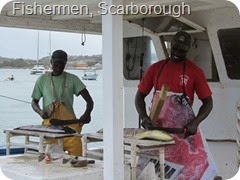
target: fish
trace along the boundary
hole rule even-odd
[[[159,130],[146,130],[148,131],[140,132],[136,133],[134,137],[136,137],[138,139],[150,139],[162,141],[172,141],[173,139],[173,135],[172,137],[169,133]]]
[[[73,134],[77,132],[72,128],[67,126],[59,126],[47,125],[49,126],[43,125],[28,125],[24,126],[21,126],[13,129],[16,130],[23,130],[43,132],[53,133],[66,134]]]

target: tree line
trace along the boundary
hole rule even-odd
[[[0,68],[5,68],[9,67],[10,68],[30,68],[37,64],[37,60],[28,59],[18,58],[17,59],[11,58],[0,57]],[[81,56],[69,56],[68,59],[68,66],[76,66],[77,63],[85,63],[91,66],[98,63],[101,63],[102,59],[102,56],[100,55],[83,55]],[[38,64],[40,64],[46,66],[50,66],[50,56],[48,56],[40,59],[39,58]]]

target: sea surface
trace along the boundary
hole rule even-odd
[[[40,116],[32,110],[31,103],[31,95],[36,79],[41,75],[30,75],[30,69],[0,69],[0,147],[5,145],[5,135],[3,132],[4,129],[10,129],[15,128],[20,126],[31,125],[37,125],[41,124],[42,120]],[[102,102],[103,104],[102,95],[102,70],[97,70],[98,77],[97,80],[83,80],[83,82],[87,87],[88,90],[94,101],[94,108],[92,112],[92,121],[88,124],[84,125],[83,128],[82,133],[92,133],[97,131],[102,128],[103,124],[103,113]],[[77,97],[75,95],[74,103],[74,107],[75,113],[78,118],[82,115],[85,110],[86,106],[85,102],[81,96]],[[72,73],[76,75],[81,79],[83,75],[83,70],[65,70],[68,72]],[[6,79],[12,75],[16,78],[13,82]],[[18,137],[17,136],[17,141],[23,138]]]

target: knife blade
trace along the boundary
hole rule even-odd
[[[95,162],[95,160],[77,160],[76,162],[72,163],[71,164],[72,167],[84,167],[88,165],[89,164],[94,164]]]
[[[50,119],[49,122],[50,124],[56,126],[67,125],[76,124],[83,123],[84,125],[84,122],[78,119],[64,120],[53,118],[54,119]]]

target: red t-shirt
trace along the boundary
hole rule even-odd
[[[149,93],[154,86],[156,90],[160,90],[163,84],[167,84],[169,87],[169,91],[175,93],[183,93],[183,76],[184,62],[173,62],[169,60],[165,65],[158,79],[158,83],[157,81],[156,83],[158,74],[162,66],[167,60],[161,60],[156,63],[152,64],[147,70],[144,75],[139,85],[138,84],[138,88],[142,93],[146,94],[150,94]],[[207,97],[212,95],[212,93],[210,89],[204,74],[202,70],[192,62],[188,60],[186,60],[184,80],[185,82],[185,90],[186,94],[189,98],[190,102],[190,104],[192,104],[194,99],[194,95],[195,91],[197,95],[199,99],[203,99]]]

